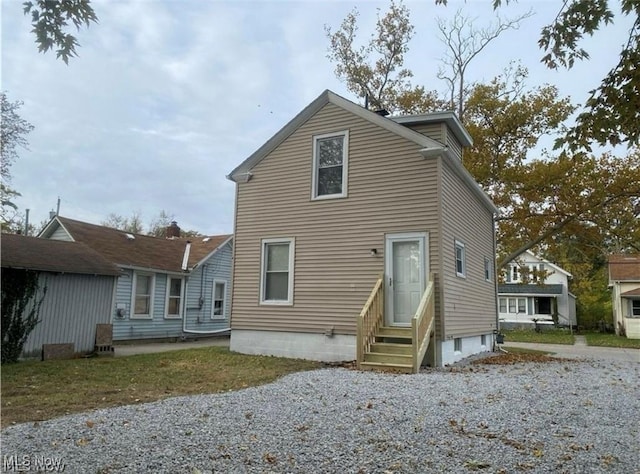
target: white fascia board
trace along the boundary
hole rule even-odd
[[[60,221],[56,214],[45,227],[38,235],[37,237],[42,238],[50,238],[51,234],[52,236],[58,228],[62,228],[67,235],[71,241],[76,242],[72,235]]]

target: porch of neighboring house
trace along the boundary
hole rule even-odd
[[[561,314],[559,300],[563,293],[562,285],[524,285],[520,284],[508,285],[499,285],[499,295],[498,304],[499,318],[502,329],[531,328],[549,327],[559,324],[568,324],[571,319],[571,314]]]
[[[640,339],[640,288],[620,294],[623,309],[624,323],[624,328],[626,337],[632,339]]]
[[[357,368],[364,370],[384,370],[409,373],[418,373],[428,349],[431,347],[434,352],[433,357],[435,361],[435,291],[434,274],[431,273],[416,310],[407,317],[391,320],[385,310],[384,292],[385,288],[384,275],[378,279],[366,303],[358,317],[357,326]],[[392,297],[398,298],[400,292],[391,291]],[[396,303],[395,308],[401,307],[402,303]],[[409,308],[411,299],[408,295]]]

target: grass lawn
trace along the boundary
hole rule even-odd
[[[322,367],[321,363],[292,359],[238,354],[221,347],[210,347],[161,353],[112,358],[93,358],[66,360],[30,361],[3,365],[1,371],[1,393],[2,427],[17,422],[37,421],[93,409],[154,401],[172,396],[212,393],[235,390],[267,383],[287,374]]]
[[[502,332],[505,336],[505,343],[507,346],[509,342],[546,343],[551,344],[565,344],[570,345],[574,344],[574,337],[568,330],[560,329],[546,329],[536,333],[534,330],[502,330]]]
[[[607,333],[589,332],[584,334],[588,345],[593,346],[618,347],[619,348],[631,348],[640,349],[640,340],[636,339],[630,339],[613,334]]]

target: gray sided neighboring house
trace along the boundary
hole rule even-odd
[[[111,228],[87,223],[56,215],[41,233],[44,238],[82,242],[95,250],[122,270],[117,285],[110,321],[113,325],[113,341],[170,338],[212,335],[229,330],[230,316],[232,235],[185,238],[179,237],[179,228],[172,224],[178,235],[167,239],[129,233]]]
[[[40,288],[47,287],[39,315],[40,322],[29,336],[23,349],[23,355],[27,357],[40,357],[43,344],[73,344],[76,352],[86,353],[94,350],[96,331],[96,325],[110,323],[117,276],[121,275],[119,269],[108,261],[97,252],[82,243],[54,241],[19,235],[2,234],[0,244],[2,256],[1,264],[3,269],[30,270],[38,272]]]

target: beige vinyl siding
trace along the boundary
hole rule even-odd
[[[445,123],[431,123],[427,124],[421,123],[423,124],[412,124],[407,127],[430,138],[437,141],[442,144],[446,143],[447,132],[447,128]]]
[[[485,281],[484,266],[485,257],[494,259],[494,232],[491,212],[473,195],[471,190],[461,182],[449,165],[443,160],[442,165],[442,187],[443,261],[443,285],[442,289],[444,313],[444,339],[482,334],[492,331],[496,326],[495,277],[490,281]],[[462,242],[465,247],[466,278],[455,276],[455,240]]]
[[[460,143],[453,133],[449,131],[446,135],[446,144],[449,148],[458,158],[462,159],[463,153],[463,149]]]
[[[235,244],[231,329],[322,332],[332,326],[337,334],[355,334],[356,319],[376,280],[384,271],[384,240],[387,233],[412,232],[428,232],[430,244],[430,269],[436,272],[439,256],[436,251],[438,239],[436,160],[426,160],[418,154],[419,146],[353,115],[332,104],[328,104],[296,131],[267,157],[252,169],[252,180],[238,184],[236,207]],[[349,130],[347,198],[312,201],[311,196],[313,135]],[[261,238],[295,238],[294,292],[292,306],[259,305]],[[376,258],[369,255],[372,248],[378,249]]]

